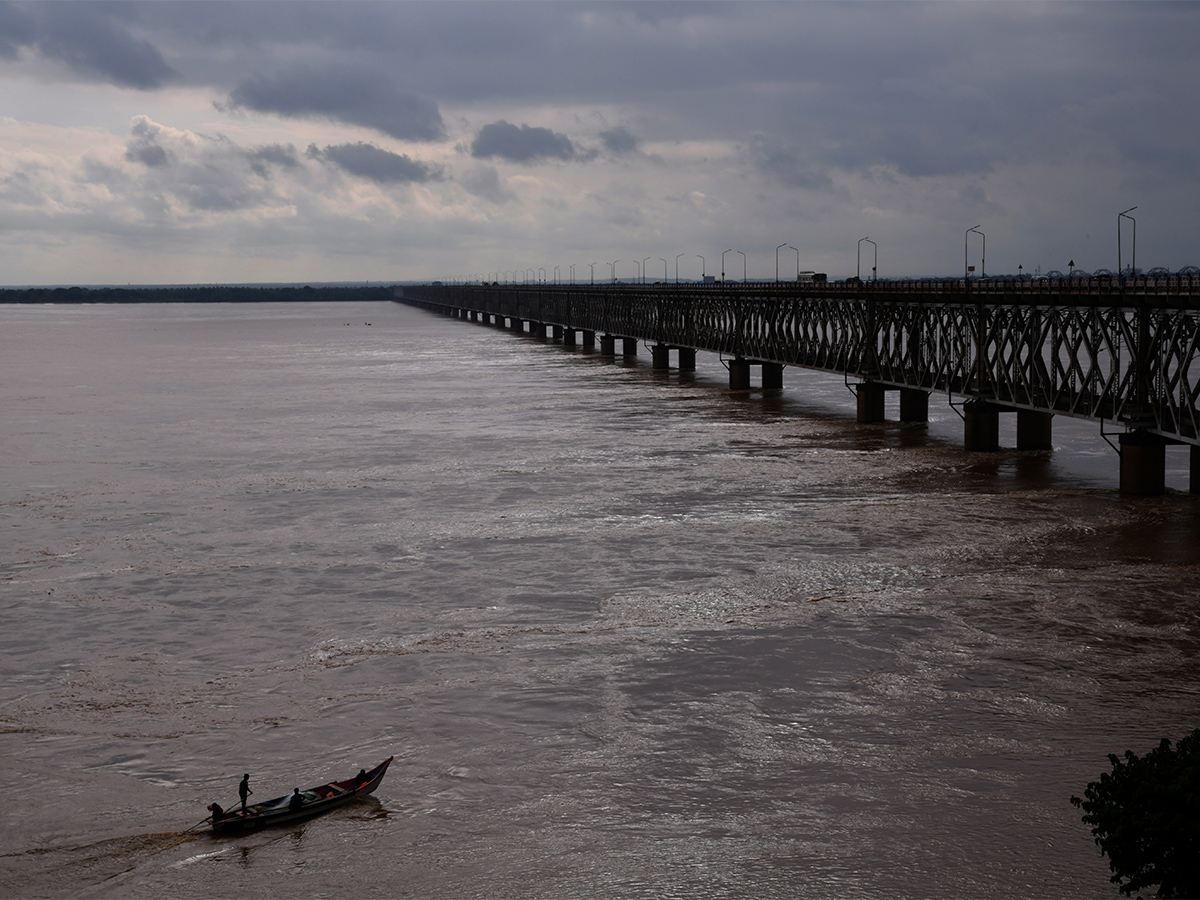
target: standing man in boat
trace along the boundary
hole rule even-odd
[[[247,812],[247,797],[253,793],[249,786],[249,774],[245,773],[239,785],[239,794],[243,813]]]

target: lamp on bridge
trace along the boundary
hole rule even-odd
[[[964,238],[964,267],[965,271],[964,278],[968,277],[973,268],[969,266],[967,262],[969,234],[974,233],[979,234],[983,240],[983,246],[981,258],[981,277],[986,277],[986,238],[983,232],[979,231],[980,226],[976,225],[966,231]]]
[[[877,244],[868,237],[864,237],[858,241],[858,250],[856,266],[856,279],[861,280],[861,244],[865,242],[873,244],[874,250],[874,262],[872,271],[877,280]]]
[[[1121,218],[1128,218],[1133,224],[1133,251],[1130,269],[1130,275],[1136,275],[1136,219],[1128,214],[1139,207],[1135,206],[1118,214],[1118,276],[1123,279],[1121,264],[1122,259],[1121,254]]]

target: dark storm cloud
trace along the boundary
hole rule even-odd
[[[619,127],[601,132],[600,136],[606,148],[614,154],[622,154],[631,153],[637,150],[638,142],[637,138],[625,128]]]
[[[524,125],[517,126],[501,120],[482,127],[471,145],[471,155],[476,158],[500,157],[515,162],[526,162],[546,158],[569,160],[575,156],[574,147],[568,138],[547,128]]]
[[[15,59],[19,49],[33,44],[36,37],[37,27],[32,17],[23,10],[11,3],[0,3],[0,58]]]
[[[243,79],[232,91],[225,108],[254,110],[294,118],[323,118],[372,129],[402,140],[432,141],[444,136],[444,127],[437,103],[398,89],[387,74],[364,69],[336,67],[323,69],[296,69]]]
[[[34,47],[43,57],[64,63],[77,73],[124,87],[146,90],[158,89],[177,79],[178,75],[166,62],[160,51],[149,41],[135,35],[123,14],[136,14],[136,7],[123,7],[89,3],[45,3],[20,7],[8,6],[0,11],[0,55],[13,56],[17,47]]]
[[[366,143],[360,143],[328,146],[321,150],[311,146],[308,152],[311,157],[329,161],[350,174],[381,184],[390,183],[422,183],[441,179],[442,175],[439,167],[415,161],[406,155],[397,154]]]

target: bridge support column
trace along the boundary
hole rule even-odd
[[[928,392],[918,389],[900,388],[900,422],[928,422],[929,396]]]
[[[964,421],[964,449],[971,452],[993,452],[999,450],[999,407],[984,400],[973,400],[965,403],[963,407]]]
[[[651,346],[652,358],[652,368],[655,370],[665,370],[669,369],[669,346],[657,343]]]
[[[585,349],[594,350],[596,345],[596,335],[595,331],[589,330],[583,330],[582,335],[582,344]]]
[[[696,350],[692,348],[679,347],[678,349],[678,366],[681,371],[695,371],[696,367]]]
[[[748,361],[739,357],[729,361],[729,386],[731,390],[749,390],[750,386],[750,365]]]
[[[883,385],[868,381],[860,383],[856,388],[857,406],[857,422],[863,424],[875,423],[884,421],[884,414],[886,390]]]
[[[570,327],[564,327],[562,335],[562,339],[564,346],[573,347],[577,345],[576,330]]]
[[[637,357],[637,350],[638,342],[636,338],[626,337],[622,337],[623,356],[627,358]]]
[[[559,343],[563,337],[563,330],[562,326],[557,324],[552,326],[552,340]]]
[[[600,336],[600,355],[611,357],[615,356],[615,339],[613,335],[605,334]]]
[[[1165,439],[1147,432],[1135,430],[1119,435],[1120,457],[1120,493],[1133,496],[1161,495],[1165,490]]]
[[[514,317],[510,321],[511,330],[524,333],[525,327],[525,323],[522,319]]]
[[[762,388],[765,390],[783,390],[783,364],[763,362],[761,365],[762,379]]]
[[[1053,414],[1031,410],[1019,409],[1017,413],[1017,427],[1016,438],[1018,450],[1052,450],[1052,428]]]

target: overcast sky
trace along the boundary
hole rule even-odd
[[[695,278],[720,273],[722,250],[744,252],[750,279],[795,276],[798,266],[834,276],[868,274],[877,246],[879,277],[962,274],[966,230],[978,224],[986,239],[970,238],[969,262],[991,274],[1118,267],[1118,213],[1136,205],[1137,266],[1177,268],[1200,264],[1200,4],[1025,2],[833,3],[0,3],[0,284],[194,283],[455,279],[532,269],[532,276]],[[724,254],[728,277],[741,279],[743,258]],[[1123,232],[1124,265],[1129,265],[1134,225]]]

